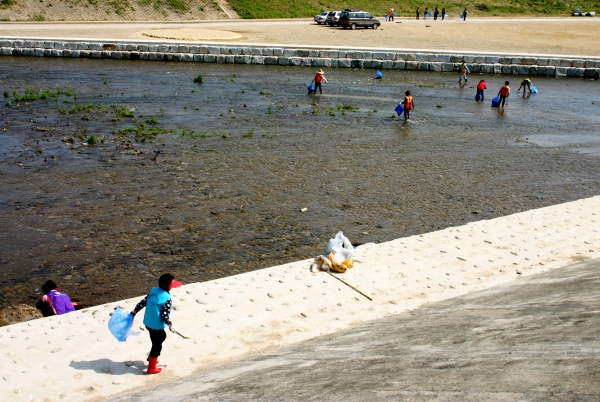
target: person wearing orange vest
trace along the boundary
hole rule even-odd
[[[414,109],[413,97],[411,96],[410,91],[406,91],[404,101],[402,102],[404,109],[404,115],[405,121],[411,120],[410,119],[410,110]]]
[[[499,98],[499,106],[504,107],[506,102],[506,99],[510,96],[510,92],[509,81],[505,81],[505,85],[501,87],[501,88],[498,94]]]
[[[393,8],[389,8],[387,13],[388,15],[388,20],[391,22],[395,21],[394,20],[394,10]]]
[[[487,86],[484,80],[483,79],[478,83],[477,88],[476,100],[484,100],[484,90],[487,89]]]

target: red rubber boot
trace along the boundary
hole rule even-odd
[[[149,360],[149,365],[147,370],[147,374],[157,374],[161,372],[162,370],[161,368],[157,368],[156,366],[158,362],[156,357],[149,357],[148,362]]]

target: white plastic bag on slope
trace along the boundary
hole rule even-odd
[[[354,253],[354,248],[349,240],[344,236],[342,231],[339,231],[333,239],[330,240],[326,249],[323,255],[328,257],[331,252],[335,252],[335,255],[333,257],[335,263],[339,265],[345,260],[352,257]]]

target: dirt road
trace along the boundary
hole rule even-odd
[[[442,21],[401,19],[393,23],[382,22],[381,28],[377,30],[368,29],[346,30],[316,24],[307,20],[265,20],[251,21],[241,20],[209,22],[169,23],[0,23],[0,36],[17,36],[61,38],[140,39],[149,40],[143,33],[150,33],[155,29],[167,28],[232,31],[244,36],[232,43],[263,43],[293,45],[366,47],[473,51],[514,53],[600,56],[600,42],[596,40],[600,25],[600,19],[590,18],[555,18],[539,19],[529,18],[524,19],[471,19],[466,22],[456,19]]]

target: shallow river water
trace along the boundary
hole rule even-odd
[[[539,94],[528,97],[517,93],[519,78],[471,75],[467,86],[459,87],[457,74],[385,71],[383,80],[374,80],[374,70],[327,69],[323,95],[307,95],[305,87],[316,71],[306,68],[155,62],[21,58],[4,58],[0,67],[0,91],[6,95],[0,107],[0,306],[23,302],[34,305],[42,283],[50,278],[85,306],[144,294],[164,271],[186,282],[204,281],[318,255],[340,229],[355,243],[379,242],[600,194],[600,99],[597,80],[534,78]],[[409,124],[393,116],[393,109],[407,89],[414,95],[415,109]],[[513,93],[505,110],[490,107],[490,101],[506,79],[510,79]],[[62,92],[43,100],[14,100],[14,91],[23,96],[25,88]],[[489,85],[485,102],[476,102],[474,85],[483,77]],[[202,85],[192,82],[199,73],[205,78]]]

